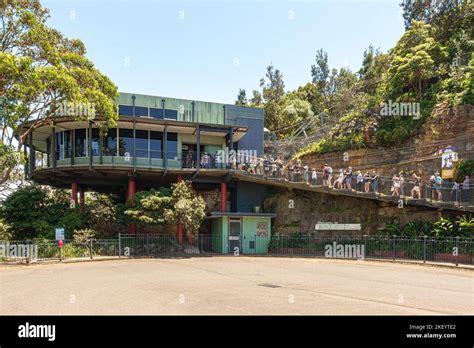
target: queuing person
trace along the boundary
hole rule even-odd
[[[359,171],[357,172],[356,181],[356,187],[357,191],[361,192],[363,191],[364,179],[363,175],[362,175],[361,171]]]
[[[331,166],[328,166],[328,174],[327,185],[328,187],[332,187],[332,182],[333,170]]]
[[[209,163],[210,159],[207,153],[205,151],[201,158],[201,167],[205,169],[208,169],[209,167]]]
[[[294,181],[294,172],[295,164],[294,166],[293,162],[290,162],[287,167],[288,175],[288,181]]]
[[[330,186],[328,185],[329,173],[329,167],[326,162],[323,167],[323,186]]]
[[[353,174],[352,167],[349,167],[347,171],[346,177],[345,178],[346,182],[346,187],[348,190],[352,190],[351,184],[352,182],[352,178]]]
[[[311,184],[314,186],[316,186],[317,182],[317,172],[315,168],[312,168],[311,177]]]
[[[364,175],[364,190],[367,194],[368,193],[370,189],[371,179],[371,178],[368,172],[367,171]]]
[[[405,196],[405,190],[406,182],[403,174],[400,174],[399,178],[400,192],[400,196]]]
[[[305,183],[309,183],[309,168],[306,164],[303,168],[303,179]]]
[[[431,175],[429,179],[429,188],[432,201],[433,200],[435,200],[435,176],[433,175]]]
[[[370,180],[372,188],[372,190],[375,192],[373,193],[378,193],[378,190],[380,178],[378,174],[374,171],[373,170],[371,177],[370,175]]]
[[[274,161],[271,166],[272,170],[272,177],[275,178],[277,177],[277,163]]]
[[[268,178],[270,171],[270,162],[267,156],[264,156],[263,162],[264,174],[265,178]]]
[[[459,203],[460,195],[461,191],[461,187],[460,183],[459,183],[455,180],[453,184],[452,191],[451,189],[451,193],[453,196],[453,200],[457,203]]]
[[[415,193],[417,194],[417,198],[419,199],[421,198],[420,187],[420,177],[419,177],[415,174],[413,174],[413,178],[414,186],[412,190],[411,189],[412,198],[415,198]]]
[[[471,186],[471,181],[469,175],[466,175],[464,180],[462,184],[462,190],[463,202],[469,203],[470,202]]]
[[[338,189],[342,189],[343,188],[344,174],[344,170],[342,169],[339,170],[339,175],[338,175],[336,180],[334,182],[334,188]]]
[[[443,181],[439,173],[435,173],[435,189],[437,193],[437,199],[440,201],[442,201],[442,188],[441,186]]]
[[[391,190],[392,192],[392,196],[399,196],[400,180],[399,178],[395,173],[392,178],[392,186]]]

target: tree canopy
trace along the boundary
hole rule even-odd
[[[84,44],[79,39],[69,39],[56,30],[45,25],[49,15],[47,10],[43,8],[38,0],[10,0],[4,4],[0,12],[0,80],[0,100],[2,100],[0,112],[0,122],[2,129],[2,153],[7,159],[1,161],[0,185],[9,179],[11,172],[21,159],[16,153],[19,151],[26,137],[31,130],[47,122],[57,114],[58,108],[65,102],[81,105],[92,105],[96,113],[103,118],[103,128],[116,123],[117,115],[114,100],[117,94],[117,88],[109,78],[101,73],[85,55],[86,51]],[[32,121],[31,127],[27,129],[19,126],[27,121]],[[12,136],[15,129],[20,136],[17,143]],[[81,115],[71,115],[80,119]]]

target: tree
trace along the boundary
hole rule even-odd
[[[172,221],[177,224],[182,224],[184,229],[189,237],[196,239],[200,227],[206,215],[206,204],[203,198],[194,192],[185,181],[181,181],[172,185],[171,203],[173,214]]]
[[[36,128],[49,122],[57,113],[58,108],[65,102],[83,105],[93,105],[95,112],[102,116],[104,128],[115,123],[117,116],[114,99],[117,94],[117,88],[105,75],[101,74],[85,56],[86,52],[84,45],[80,40],[66,38],[58,31],[45,25],[49,15],[47,10],[42,7],[38,0],[12,0],[5,2],[0,13],[0,75],[0,97],[3,101],[0,117],[2,143],[5,148],[2,153],[8,153],[9,160],[5,161],[0,176],[0,184],[8,180],[13,169],[19,162],[20,156],[13,156],[17,161],[11,162],[12,154],[20,150],[28,134]],[[23,129],[18,126],[27,121],[34,121],[29,129]],[[13,130],[17,130],[19,135],[18,144],[14,141]],[[79,116],[73,118],[84,119]]]
[[[436,36],[442,43],[447,41],[452,35],[462,27],[466,25],[472,26],[472,22],[469,24],[463,20],[468,17],[469,13],[473,8],[473,3],[469,0],[403,0],[400,5],[403,10],[403,17],[407,31],[412,25],[412,21],[423,21],[436,27]]]
[[[417,100],[421,100],[424,87],[428,79],[437,78],[446,73],[446,65],[447,53],[445,47],[441,46],[432,36],[432,30],[431,26],[419,21],[413,21],[411,27],[403,35],[392,50],[393,58],[392,65],[389,69],[390,81],[392,90],[396,93],[400,93],[404,91],[405,87],[415,92]]]
[[[316,59],[316,64],[311,65],[311,70],[312,82],[317,85],[322,94],[326,94],[327,81],[329,77],[329,71],[330,73],[328,62],[328,54],[321,49],[317,51],[315,61]]]
[[[252,93],[252,97],[250,100],[250,105],[256,107],[258,107],[262,105],[263,103],[263,99],[262,95],[259,91],[255,90],[253,90]]]
[[[152,189],[149,191],[143,191],[136,193],[125,212],[126,215],[136,222],[146,225],[162,225],[169,224],[173,219],[173,214],[171,202],[171,191],[166,188],[161,188],[158,190]]]
[[[285,86],[283,80],[283,75],[279,69],[275,69],[271,63],[267,68],[266,76],[260,80],[260,85],[262,88],[262,94],[265,104],[265,126],[276,131],[278,129],[279,125],[278,121],[279,117],[278,113],[281,108],[281,104],[282,98],[286,92],[284,90]]]
[[[235,100],[235,105],[242,106],[246,106],[248,105],[248,101],[246,96],[246,92],[245,89],[239,89],[239,93],[238,94],[236,102]]]

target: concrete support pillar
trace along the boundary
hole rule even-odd
[[[227,200],[227,183],[223,182],[222,184],[221,182],[221,212],[226,212]]]
[[[78,201],[78,186],[77,182],[72,182],[71,188],[72,192],[72,194],[71,198],[74,202],[77,207]]]

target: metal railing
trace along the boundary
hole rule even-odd
[[[356,259],[374,259],[407,260],[422,262],[429,262],[474,265],[474,239],[465,237],[451,237],[439,238],[427,236],[416,237],[400,236],[323,237],[315,235],[292,234],[288,235],[275,235],[270,238],[264,236],[252,235],[241,236],[234,248],[227,244],[228,248],[223,250],[217,247],[222,244],[222,236],[201,234],[191,240],[186,239],[185,244],[179,244],[175,235],[123,235],[119,234],[117,238],[93,240],[86,243],[79,243],[72,241],[64,241],[63,246],[59,247],[58,242],[49,240],[23,241],[0,241],[0,261],[18,263],[51,260],[80,259],[92,259],[100,257],[170,257],[182,255],[222,254],[247,255],[292,256]]]

